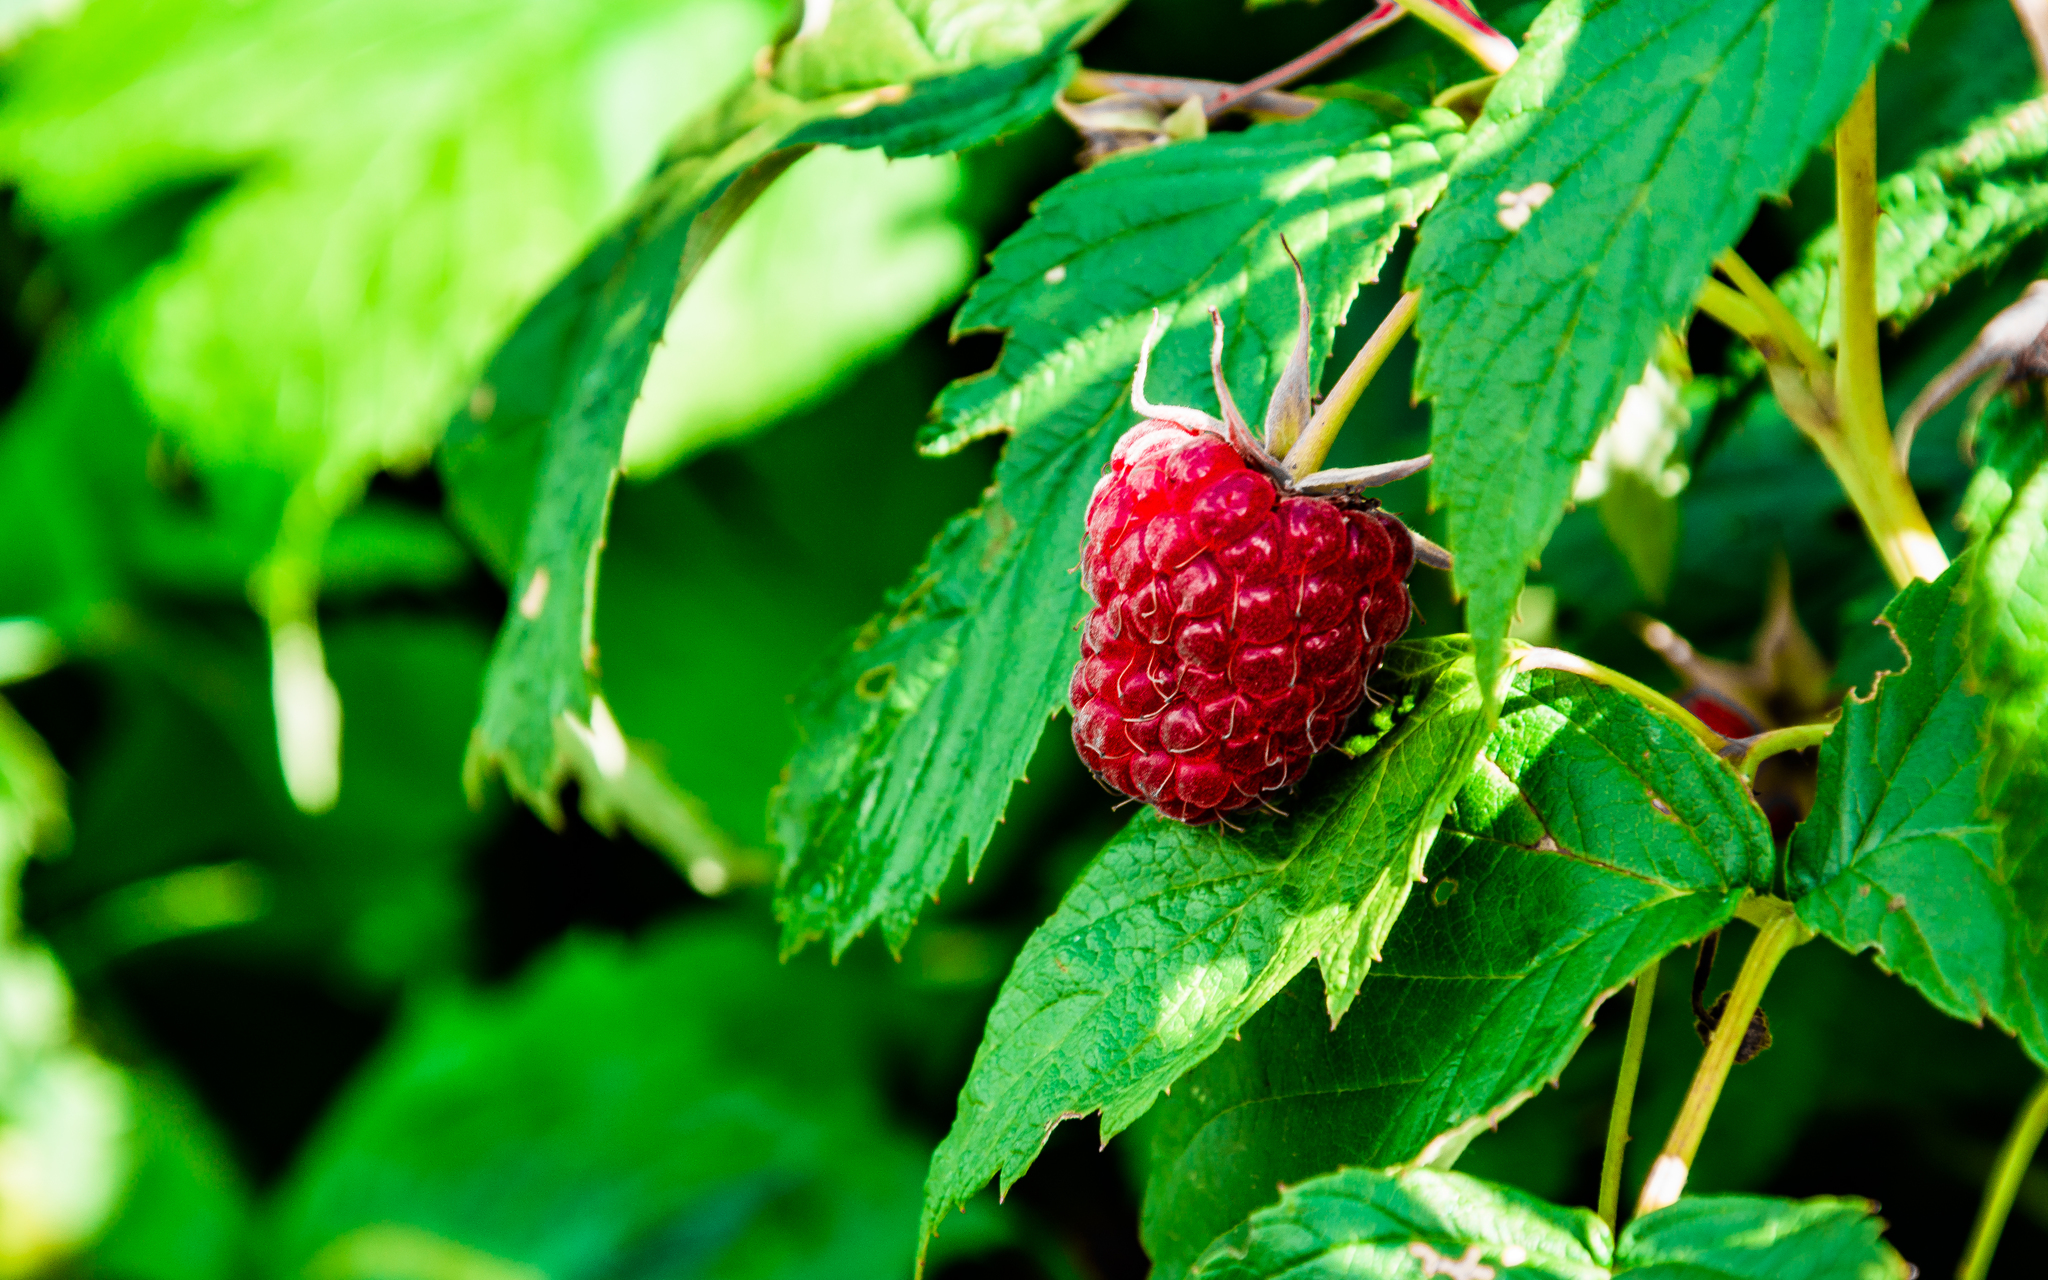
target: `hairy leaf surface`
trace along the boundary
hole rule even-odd
[[[1179,1276],[1213,1238],[1271,1199],[1275,1188],[1345,1164],[1384,1166],[1423,1160],[1480,1126],[1491,1125],[1562,1071],[1587,1035],[1593,1010],[1647,962],[1729,921],[1747,886],[1767,881],[1772,853],[1769,829],[1734,773],[1676,724],[1632,697],[1577,675],[1535,670],[1516,677],[1479,764],[1448,813],[1427,858],[1427,883],[1397,922],[1350,1012],[1334,1030],[1312,990],[1300,979],[1176,1087],[1155,1119],[1142,1236],[1160,1277]]]
[[[1914,318],[1969,272],[1997,264],[2025,238],[2048,226],[2048,99],[2034,98],[1977,122],[1961,141],[1922,154],[1909,169],[1884,179],[1877,188],[1880,212],[1876,244],[1877,315],[1902,322]],[[1775,286],[1795,315],[1826,344],[1833,345],[1839,332],[1839,232],[1831,229],[1808,245],[1799,264]]]
[[[1359,761],[1326,761],[1297,797],[1290,817],[1262,816],[1239,832],[1183,826],[1147,810],[1098,856],[1020,953],[993,1008],[951,1130],[934,1155],[926,1190],[925,1231],[932,1232],[943,1213],[998,1175],[1005,1190],[1022,1175],[1059,1121],[1099,1111],[1105,1140],[1150,1108],[1160,1091],[1209,1054],[1313,959],[1321,963],[1332,1018],[1349,1006],[1420,870],[1422,855],[1482,740],[1482,705],[1461,640],[1395,645],[1381,686],[1412,708]]]
[[[1797,1201],[1745,1196],[1694,1197],[1629,1222],[1616,1246],[1606,1225],[1586,1209],[1562,1209],[1523,1192],[1456,1174],[1419,1171],[1395,1174],[1347,1168],[1285,1190],[1278,1204],[1262,1210],[1215,1244],[1194,1273],[1215,1280],[1267,1280],[1279,1277],[1342,1276],[1370,1280],[1406,1280],[1419,1274],[1456,1274],[1440,1264],[1470,1261],[1487,1268],[1469,1275],[1506,1273],[1535,1280],[1600,1280],[1637,1273],[1673,1280],[1904,1280],[1912,1271],[1880,1237],[1883,1225],[1867,1201],[1839,1199]]]
[[[1988,704],[1968,669],[1965,591],[1979,553],[1971,551],[1935,583],[1912,583],[1883,614],[1903,653],[1903,667],[1881,678],[1868,699],[1851,698],[1821,750],[1818,793],[1810,816],[1795,830],[1788,851],[1788,883],[1802,922],[1852,951],[1876,947],[1880,964],[1897,973],[1946,1013],[1975,1022],[1986,1016],[2013,1033],[2034,1060],[2048,1066],[2048,967],[2016,898],[1982,786],[1990,757],[1983,736]]]
[[[1137,350],[1155,307],[1173,316],[1173,328],[1153,358],[1149,396],[1160,403],[1210,404],[1208,306],[1218,306],[1228,326],[1225,363],[1241,403],[1261,403],[1295,338],[1297,302],[1281,234],[1300,257],[1312,298],[1314,358],[1319,362],[1360,283],[1373,279],[1399,233],[1433,200],[1462,132],[1457,117],[1438,111],[1385,132],[1372,111],[1334,102],[1303,123],[1267,126],[1119,159],[1064,182],[1041,199],[1032,222],[998,250],[957,321],[958,329],[1008,328],[1003,355],[992,373],[956,384],[942,398],[925,446],[939,452],[1000,431],[1013,435],[982,506],[947,525],[908,584],[797,700],[803,736],[773,822],[785,858],[778,904],[788,947],[826,935],[837,950],[878,920],[890,945],[901,946],[922,903],[937,892],[963,849],[972,870],[1049,717],[1063,704],[1086,602],[1075,569],[1086,503],[1117,436],[1137,419],[1128,405]]]
[[[1416,391],[1434,400],[1432,498],[1449,508],[1449,536],[1483,674],[1498,662],[1524,575],[1557,524],[1579,463],[1647,365],[1660,329],[1683,325],[1713,257],[1742,233],[1761,195],[1782,192],[1844,109],[1886,43],[1903,37],[1925,0],[1890,0],[1845,8],[1823,0],[1654,1],[1560,0],[1533,25],[1521,58],[1495,88],[1458,161],[1446,200],[1423,230],[1408,282],[1422,291]]]

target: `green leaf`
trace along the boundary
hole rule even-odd
[[[964,164],[954,155],[892,160],[881,152],[820,147],[796,163],[737,223],[672,311],[631,414],[622,445],[622,464],[628,478],[644,479],[714,445],[769,427],[796,410],[815,407],[851,376],[957,298],[974,273],[979,255],[973,235],[951,213],[969,185]]]
[[[489,417],[508,383],[515,413],[553,402],[547,393],[559,384],[568,397],[546,413],[534,499],[512,582],[512,603],[486,673],[484,700],[463,772],[473,796],[491,771],[501,768],[511,789],[552,823],[560,822],[556,793],[570,771],[571,755],[557,741],[592,735],[607,740],[598,757],[624,768],[623,748],[611,747],[617,728],[595,700],[598,657],[592,642],[600,545],[615,483],[626,421],[673,298],[741,211],[800,154],[781,150],[738,172],[723,174],[644,222],[617,233],[546,299],[491,366],[482,417]],[[559,334],[565,356],[553,368],[523,363],[531,340],[547,330]],[[561,381],[535,385],[533,377],[560,369]],[[451,430],[451,448],[464,449],[481,436],[457,439]],[[560,324],[562,309],[574,307],[574,326]]]
[[[326,524],[356,501],[373,472],[423,463],[455,403],[508,326],[620,206],[670,129],[708,101],[772,31],[779,6],[760,0],[564,4],[541,10],[437,0],[331,6],[300,0],[224,8],[116,0],[37,41],[16,66],[0,125],[0,167],[21,184],[27,208],[57,237],[79,235],[165,184],[242,175],[119,306],[124,360],[144,400],[210,470],[250,464],[285,476],[297,497],[271,534],[312,581]],[[278,581],[271,615],[310,614],[310,582]]]
[[[1593,1011],[1649,961],[1728,922],[1749,885],[1768,882],[1772,851],[1769,829],[1734,773],[1674,722],[1630,696],[1573,674],[1531,670],[1515,677],[1495,728],[1429,851],[1425,886],[1395,925],[1350,1012],[1334,1030],[1313,991],[1298,981],[1178,1085],[1155,1114],[1141,1233],[1160,1277],[1180,1276],[1210,1240],[1272,1197],[1273,1188],[1345,1164],[1380,1166],[1430,1162],[1499,1120],[1560,1074],[1587,1036]]]
[[[1902,652],[1903,666],[1881,678],[1869,697],[1851,697],[1821,751],[1818,790],[1810,816],[1795,830],[1788,848],[1787,882],[1802,922],[1853,952],[1876,947],[1880,964],[1904,978],[1945,1013],[1974,1022],[1987,1017],[2016,1035],[2034,1061],[2048,1066],[2048,963],[2031,937],[2000,854],[1998,828],[1987,810],[1983,787],[1989,756],[1983,738],[1989,700],[1974,689],[1966,645],[1966,590],[1979,552],[1963,555],[1938,582],[1909,584],[1882,615]]]
[[[1350,103],[1331,103],[1305,122],[1267,126],[1117,159],[1066,181],[1043,197],[1031,222],[999,249],[955,327],[1009,329],[997,369],[948,389],[924,444],[940,452],[1001,431],[1012,436],[983,505],[949,524],[906,586],[797,700],[803,737],[772,822],[785,857],[778,903],[788,947],[825,935],[838,950],[878,920],[890,945],[900,947],[921,904],[939,890],[963,849],[972,871],[1050,715],[1063,705],[1086,599],[1074,574],[1086,501],[1117,436],[1137,419],[1127,403],[1138,346],[1156,306],[1176,319],[1153,360],[1150,393],[1156,402],[1209,402],[1207,305],[1220,307],[1228,328],[1225,362],[1241,402],[1262,401],[1294,341],[1298,304],[1280,233],[1300,256],[1312,298],[1314,358],[1320,362],[1360,282],[1373,279],[1399,233],[1434,199],[1462,126],[1449,112],[1426,112],[1417,123],[1382,132],[1377,115]]]
[[[980,66],[913,84],[906,94],[885,97],[863,111],[821,118],[795,132],[787,145],[828,144],[851,148],[880,148],[893,157],[927,156],[962,150],[1013,132],[1052,111],[1054,99],[1079,66],[1079,57],[1067,51],[1087,23],[1082,20],[1049,37],[1038,52],[990,66]]]
[[[1908,169],[1885,178],[1878,186],[1879,216],[1876,256],[1877,315],[1903,323],[1916,317],[1966,274],[2000,263],[2019,243],[2048,225],[2048,98],[2031,98],[1974,124],[1960,141],[1921,154]],[[1797,317],[1827,345],[1835,342],[1839,325],[1839,232],[1831,228],[1805,247],[1799,265],[1775,282],[1775,289]]]
[[[817,126],[820,138],[928,150],[946,142],[985,138],[1017,124],[1061,63],[1035,40],[1022,50],[1029,68],[965,73],[939,85],[804,99],[782,89],[790,63],[826,48],[859,51],[864,76],[892,78],[959,67],[984,46],[972,34],[994,27],[1017,39],[1028,15],[999,6],[945,30],[961,47],[940,59],[872,57],[853,14],[894,12],[893,5],[876,1],[838,7],[825,31],[795,37],[772,77],[753,80],[685,131],[630,218],[541,300],[495,358],[464,412],[449,425],[444,465],[457,492],[456,510],[511,581],[513,603],[494,653],[464,778],[474,795],[493,771],[551,824],[560,820],[557,790],[572,771],[594,788],[622,780],[630,755],[598,693],[593,630],[598,558],[629,416],[675,301],[752,201],[812,145],[806,126]],[[688,825],[682,810],[664,802],[640,824],[645,829]],[[659,787],[633,789],[642,798],[682,794],[663,777]],[[1099,10],[1102,1],[1066,0],[1057,9]]]
[[[1161,1090],[1205,1058],[1311,960],[1318,960],[1327,987],[1326,1011],[1333,1020],[1347,1009],[1409,893],[1425,849],[1482,740],[1482,703],[1461,640],[1396,645],[1382,674],[1392,698],[1408,709],[1361,760],[1325,762],[1292,804],[1293,816],[1253,818],[1240,833],[1188,827],[1146,811],[1098,856],[1020,953],[996,1001],[950,1131],[935,1153],[926,1187],[925,1232],[930,1235],[946,1211],[999,1175],[1004,1192],[1022,1175],[1059,1121],[1100,1110],[1105,1141],[1150,1108]]]
[[[1323,1276],[1394,1280],[1436,1273],[1428,1259],[1475,1261],[1487,1269],[1474,1275],[1510,1272],[1519,1280],[1600,1280],[1636,1273],[1672,1280],[1904,1280],[1912,1271],[1880,1237],[1883,1225],[1866,1201],[1835,1199],[1795,1201],[1743,1196],[1695,1197],[1631,1221],[1616,1247],[1605,1224],[1587,1210],[1560,1208],[1516,1190],[1455,1174],[1345,1169],[1285,1190],[1278,1204],[1254,1214],[1204,1256],[1195,1274],[1220,1280]]]
[[[917,1145],[879,1122],[873,1007],[851,974],[779,968],[769,939],[716,923],[656,936],[629,949],[612,940],[577,939],[506,991],[444,994],[417,1007],[326,1119],[277,1196],[275,1274],[411,1255],[493,1259],[506,1275],[874,1276],[907,1273],[911,1251],[905,1227],[915,1208]],[[391,1274],[388,1263],[358,1267],[356,1274]]]
[[[1992,753],[1985,772],[1986,797],[2004,822],[2001,869],[2011,883],[2038,948],[2048,931],[2048,434],[2033,394],[2022,403],[2012,395],[1995,398],[1979,426],[1980,451],[1985,461],[1963,505],[1977,550],[1966,586],[1966,634],[1977,687],[1989,700],[1987,734]]]
[[[1422,291],[1416,391],[1434,400],[1432,498],[1449,509],[1449,537],[1483,676],[1498,665],[1526,570],[1557,525],[1581,459],[1647,365],[1661,328],[1682,329],[1712,259],[1747,227],[1760,195],[1783,192],[1845,108],[1886,43],[1903,37],[1925,0],[1886,0],[1845,11],[1826,0],[1748,0],[1703,6],[1687,0],[1558,0],[1531,27],[1521,58],[1496,86],[1455,168],[1447,198],[1423,231],[1408,283]]]

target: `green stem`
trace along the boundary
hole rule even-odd
[[[2048,1078],[2044,1078],[2028,1095],[2000,1151],[1964,1255],[1956,1273],[1958,1280],[1984,1280],[2015,1196],[2044,1132],[2048,1130]]]
[[[1832,732],[1834,721],[1787,726],[1767,731],[1748,740],[1748,746],[1738,765],[1738,771],[1745,782],[1753,783],[1761,763],[1772,756],[1787,752],[1804,750],[1819,744]]]
[[[1351,362],[1286,454],[1283,465],[1297,478],[1319,469],[1358,399],[1413,322],[1419,302],[1419,292],[1411,291],[1402,294]]]
[[[1769,286],[1731,247],[1716,258],[1715,265],[1753,306],[1766,323],[1768,331],[1799,364],[1810,372],[1826,375],[1833,372],[1833,363]]]
[[[1654,959],[1636,975],[1629,1025],[1609,1123],[1599,1194],[1599,1214],[1611,1231],[1617,1229],[1623,1156],[1629,1137],[1628,1128],[1645,1046],[1660,962]]]
[[[1739,336],[1757,345],[1769,342],[1774,334],[1771,325],[1760,309],[1742,294],[1716,280],[1710,279],[1705,282],[1696,305],[1697,310],[1708,315]]]
[[[1727,747],[1729,740],[1709,727],[1673,699],[1632,678],[1589,661],[1575,654],[1552,648],[1529,646],[1519,650],[1513,660],[1520,669],[1545,669],[1565,671],[1582,676],[1635,697],[1677,722],[1706,747],[1717,754]]]
[[[1891,431],[1886,412],[1878,350],[1878,317],[1876,303],[1876,110],[1873,72],[1866,80],[1836,133],[1836,189],[1840,252],[1841,312],[1835,395],[1842,444],[1857,484],[1846,474],[1841,478],[1895,584],[1939,577],[1948,562],[1907,479],[1895,461]]]
[[[1637,1216],[1674,1204],[1683,1190],[1694,1157],[1763,992],[1785,954],[1815,936],[1799,922],[1789,904],[1784,904],[1757,933],[1664,1147],[1642,1189],[1636,1210]]]

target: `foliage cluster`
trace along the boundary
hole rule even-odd
[[[1473,12],[1455,0],[1322,7],[1079,0],[414,0],[407,5],[96,0],[75,13],[19,15],[0,99],[14,395],[0,434],[0,1130],[0,1276],[419,1278],[962,1275],[1905,1277],[1913,1260],[1982,1276],[2017,1201],[2000,1266],[2042,1247],[2048,1196],[2029,1164],[2047,1109],[2048,987],[2048,316],[2019,292],[2048,243],[2048,108],[2024,23],[2003,0],[1547,0]],[[1138,349],[1158,316],[1152,399],[1204,403],[1215,314],[1229,381],[1262,401],[1300,339],[1333,402],[1415,325],[1360,398],[1332,462],[1434,455],[1383,500],[1456,558],[1413,584],[1425,622],[1391,650],[1349,735],[1280,811],[1218,829],[1111,811],[1072,761],[1062,717],[1086,599],[1074,570],[1088,497],[1133,408]],[[1731,989],[1707,1002],[1721,938],[1751,939]],[[1091,1119],[1110,1154],[1091,1158],[1060,1126]],[[1987,374],[1974,398],[1914,395]]]

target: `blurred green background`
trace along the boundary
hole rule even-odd
[[[676,125],[720,96],[791,16],[774,0],[94,0],[0,6],[0,397],[0,1277],[616,1278],[908,1276],[920,1182],[1011,954],[1119,821],[1053,725],[976,882],[952,885],[898,960],[865,941],[835,967],[814,951],[781,965],[764,886],[704,897],[663,853],[568,818],[558,833],[500,797],[469,805],[460,766],[505,588],[447,514],[432,451],[495,344],[623,208]],[[821,149],[753,209],[677,310],[630,426],[596,620],[610,702],[739,848],[764,846],[766,799],[796,738],[787,698],[986,483],[996,443],[930,462],[911,443],[940,387],[989,367],[995,338],[946,339],[946,320],[986,253],[1073,164],[1076,139],[1051,121],[961,156],[907,161]],[[1908,1259],[1954,1257],[1995,1145],[2032,1072],[2004,1036],[1944,1020],[1862,960],[1804,948],[1770,991],[1778,1047],[1734,1076],[1694,1186],[1877,1196]],[[1762,566],[1788,551],[1804,620],[1848,676],[1883,582],[1835,488],[1769,406],[1713,394],[1727,344],[1695,334],[1688,491],[1668,615],[1708,650],[1739,655],[1762,614]],[[1090,1122],[1065,1126],[1007,1206],[986,1198],[939,1237],[939,1276],[1140,1277],[1134,1200],[1143,1130],[1099,1153]],[[1342,3],[1245,11],[1230,0],[1136,0],[1085,52],[1091,66],[1243,80],[1358,16]],[[279,764],[261,583],[280,555],[317,561],[319,637],[344,713],[339,786],[325,812],[305,813]],[[1620,1032],[1611,1008],[1563,1082],[1473,1146],[1460,1167],[1565,1200],[1589,1201]],[[1590,508],[1571,516],[1547,560],[1548,637],[1669,685],[1620,621],[1642,598]],[[1954,28],[1894,57],[1887,88],[1959,120],[2032,84],[2024,48],[1980,35],[2003,4],[1952,0],[1927,20]],[[1886,353],[1896,369],[1933,370],[2026,278],[2018,268],[1961,289]],[[1420,452],[1427,420],[1406,403],[1406,350],[1368,394],[1335,464]],[[1659,1015],[1637,1134],[1666,1123],[1698,1050],[1684,1019]],[[1742,251],[1762,269],[1782,268],[1826,214],[1824,186],[1763,214]],[[2048,1259],[2048,1174],[2025,1185],[2000,1266]],[[1953,415],[1921,438],[1933,507],[1960,493]],[[1458,611],[1434,577],[1417,583],[1428,630],[1457,630]],[[1423,36],[1353,56],[1325,78],[1366,73]],[[1416,481],[1388,500],[1435,533]],[[1393,269],[1353,313],[1373,318],[1393,298]]]

